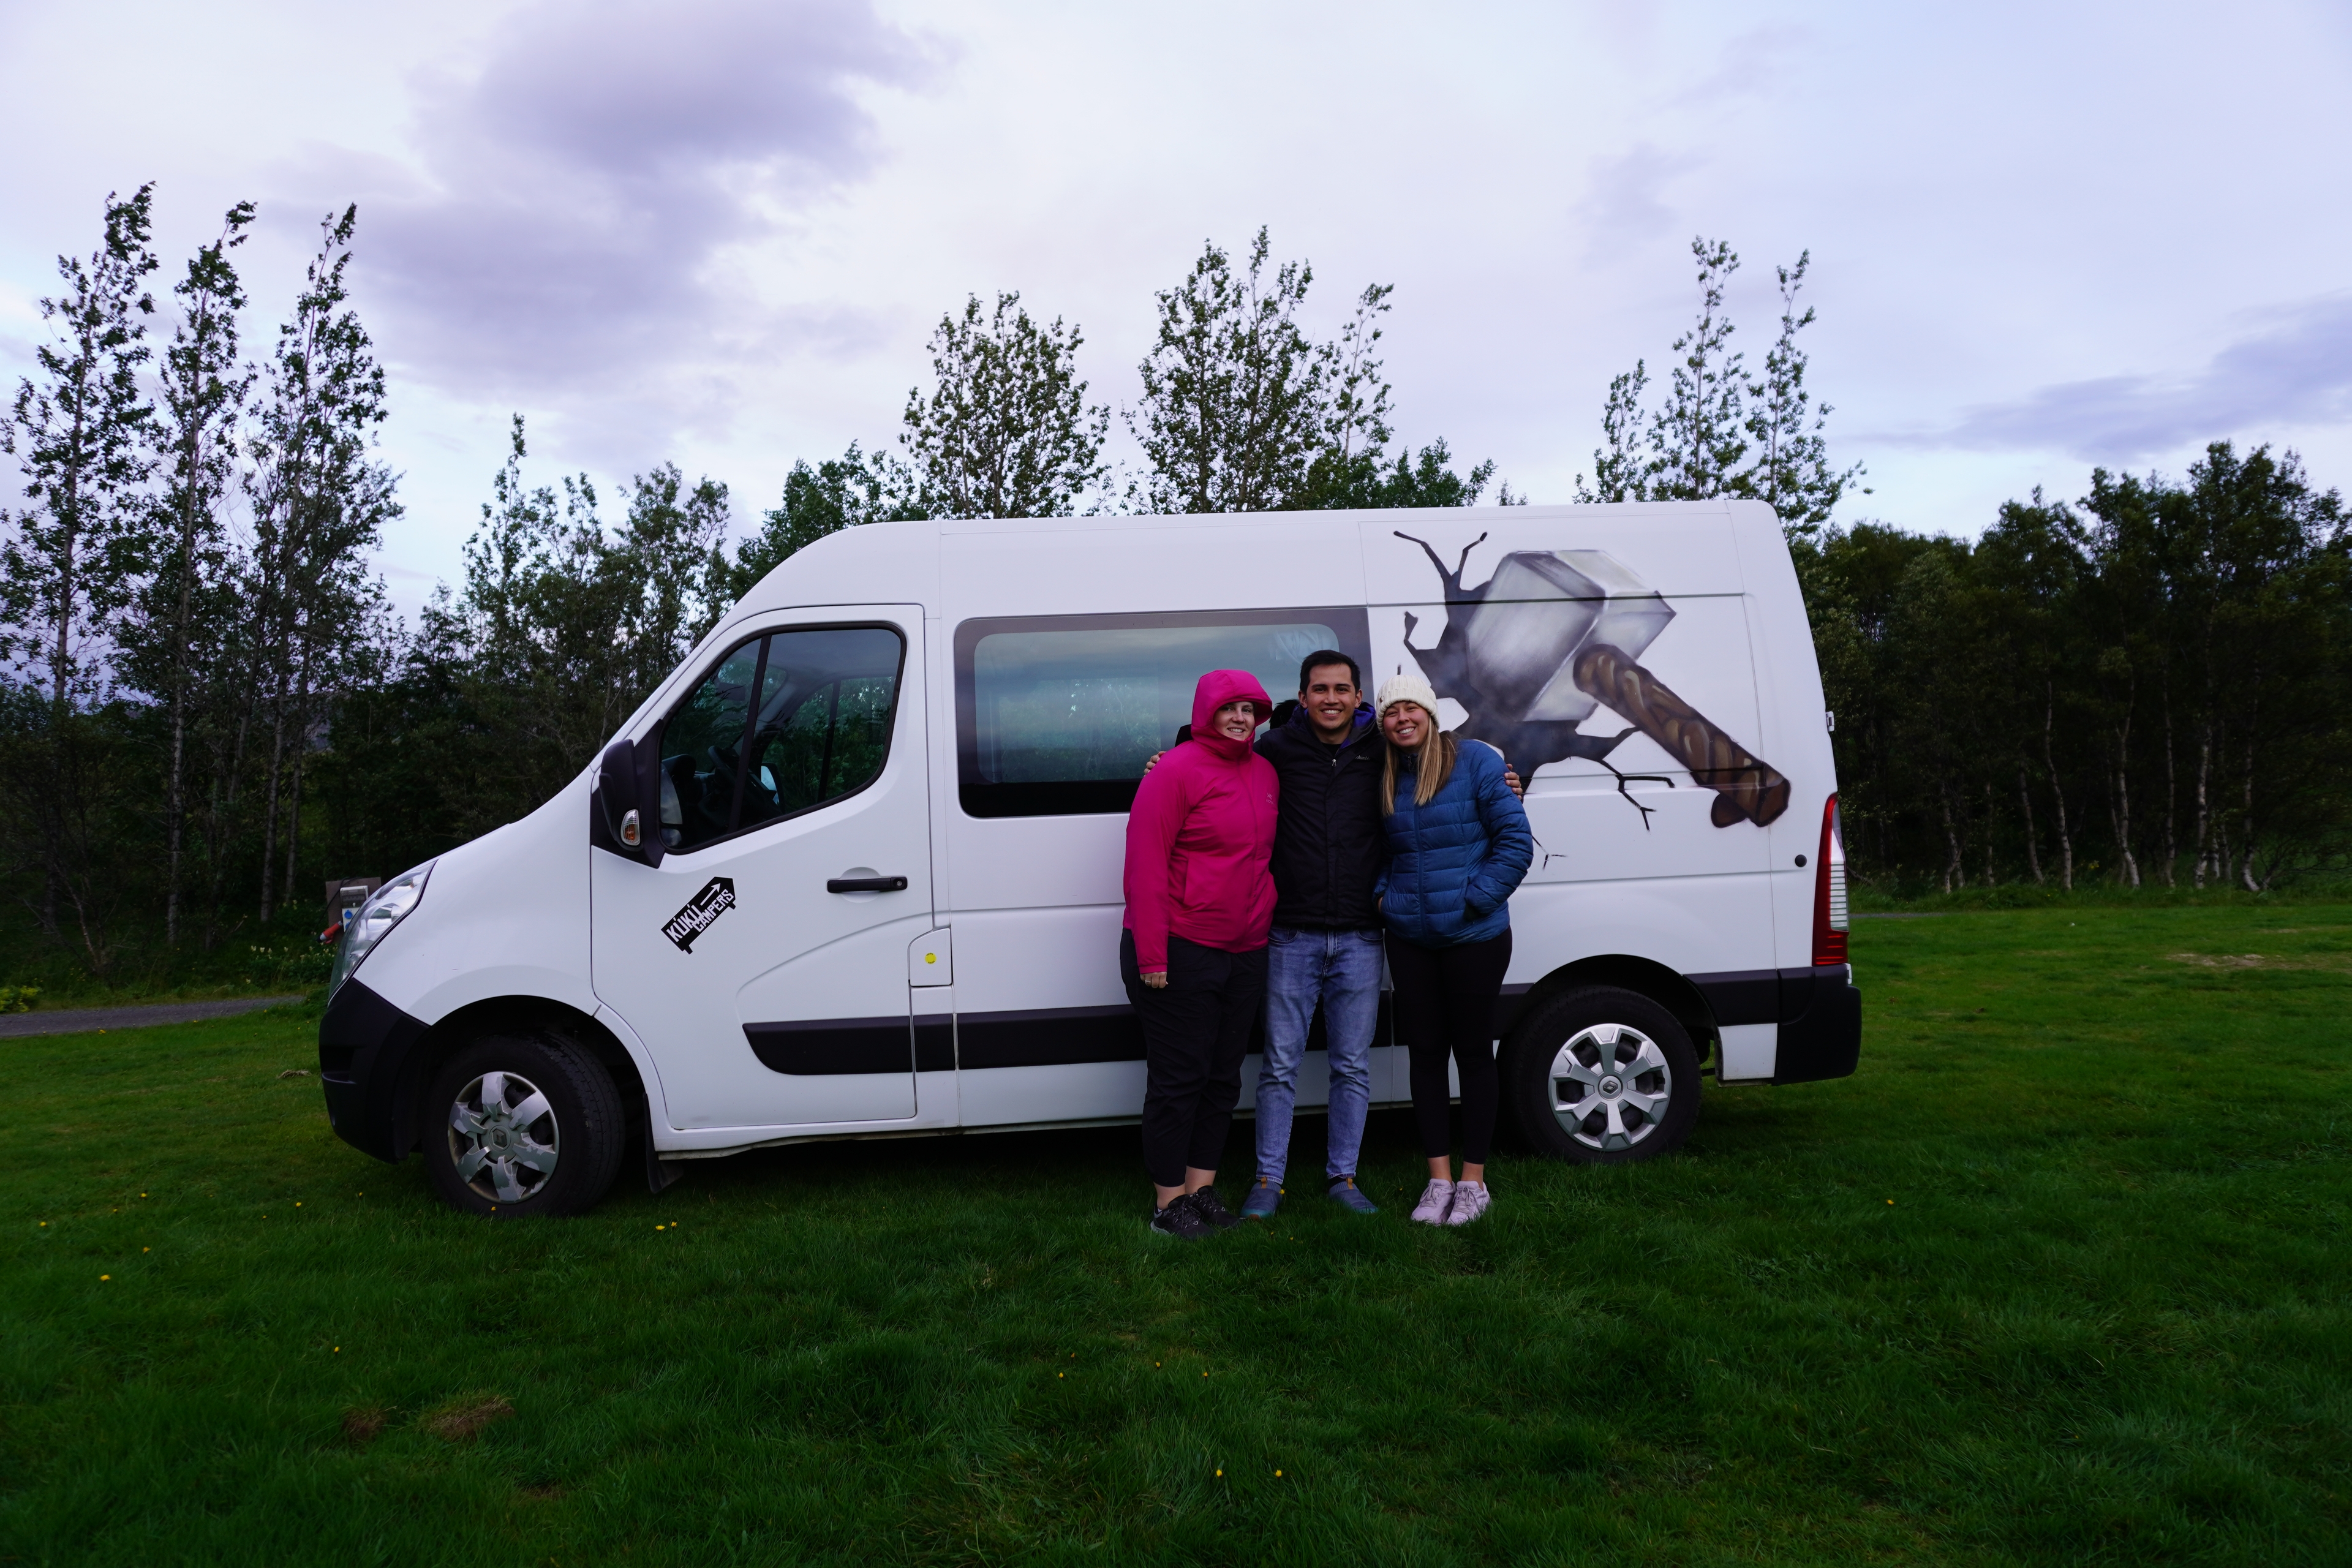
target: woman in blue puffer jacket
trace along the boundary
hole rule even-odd
[[[1438,731],[1435,692],[1419,677],[1398,675],[1381,687],[1376,704],[1389,744],[1381,784],[1389,860],[1378,881],[1395,994],[1395,1034],[1409,1047],[1412,1099],[1431,1178],[1411,1217],[1417,1222],[1460,1226],[1478,1218],[1491,1205],[1484,1173],[1498,1106],[1494,1017],[1511,949],[1507,900],[1529,868],[1534,844],[1522,806],[1507,781],[1505,759],[1492,746]],[[1453,1180],[1449,1154],[1448,1052],[1459,1071],[1463,1127],[1461,1179]]]

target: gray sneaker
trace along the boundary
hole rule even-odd
[[[1446,1224],[1447,1213],[1456,1187],[1452,1181],[1441,1178],[1433,1178],[1429,1182],[1422,1196],[1410,1215],[1412,1222],[1432,1225]]]
[[[1491,1206],[1491,1195],[1484,1182],[1463,1181],[1454,1185],[1452,1201],[1444,1223],[1451,1226],[1465,1226],[1482,1216]]]
[[[1350,1175],[1334,1179],[1328,1184],[1328,1194],[1334,1201],[1358,1214],[1370,1215],[1379,1213],[1378,1208],[1358,1186],[1354,1177]]]

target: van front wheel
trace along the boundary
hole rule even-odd
[[[507,1217],[581,1214],[603,1198],[617,1173],[626,1133],[623,1104],[607,1070],[589,1054],[555,1041],[530,1036],[500,1035],[480,1038],[460,1048],[436,1073],[426,1107],[425,1157],[434,1185],[445,1201],[460,1211]]]
[[[1556,995],[1513,1034],[1501,1064],[1503,1085],[1523,1134],[1538,1151],[1573,1163],[1605,1164],[1632,1163],[1658,1157],[1682,1145],[1695,1121],[1699,1096],[1698,1059],[1686,1030],[1664,1006],[1638,993],[1613,986],[1587,986]]]

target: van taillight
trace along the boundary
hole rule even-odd
[[[1812,963],[1817,965],[1843,964],[1848,962],[1848,924],[1846,873],[1837,796],[1833,795],[1825,803],[1817,864]]]

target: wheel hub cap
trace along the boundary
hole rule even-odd
[[[1631,1026],[1605,1023],[1591,1026],[1573,1036],[1556,1053],[1550,1070],[1554,1116],[1565,1132],[1588,1148],[1604,1152],[1632,1148],[1652,1135],[1664,1119],[1673,1093],[1672,1071],[1655,1041]]]
[[[497,1203],[517,1203],[538,1194],[555,1171],[561,1140],[556,1117],[547,1097],[527,1079],[512,1073],[488,1072],[467,1085],[451,1106],[448,1120],[448,1146],[457,1173],[478,1194]]]

